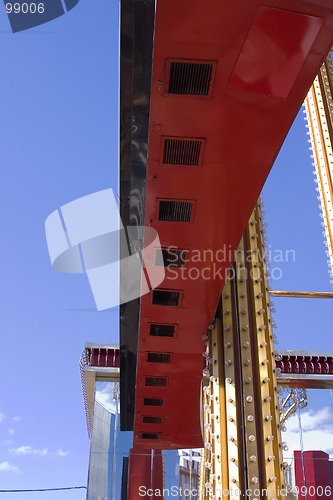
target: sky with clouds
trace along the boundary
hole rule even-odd
[[[2,173],[0,196],[2,211],[2,284],[0,326],[2,342],[2,360],[0,366],[0,484],[3,489],[26,489],[86,485],[89,450],[78,363],[85,342],[118,342],[118,311],[114,309],[97,313],[85,275],[55,274],[50,264],[44,233],[44,222],[50,213],[64,204],[88,194],[111,187],[117,192],[118,158],[118,124],[117,83],[118,61],[117,16],[118,2],[81,0],[78,6],[66,15],[42,27],[13,35],[10,31],[3,4],[0,5],[1,69],[0,87],[2,99],[0,124],[2,143],[0,154]],[[300,114],[274,167],[265,189],[265,207],[268,226],[268,242],[272,249],[295,249],[296,261],[278,262],[282,275],[272,286],[277,289],[330,290],[318,209],[302,114]],[[332,350],[333,319],[331,303],[321,300],[309,302],[298,299],[275,299],[277,332],[281,349]],[[332,405],[328,391],[309,391],[309,407],[304,413],[304,445],[328,447],[333,442]],[[84,490],[56,493],[25,494],[25,500],[84,500]],[[286,438],[292,448],[297,446],[297,425],[291,419]],[[110,398],[107,392],[102,390],[99,396],[105,405]],[[1,494],[1,500],[11,500],[13,495]]]
[[[0,198],[3,217],[1,223],[3,242],[1,254],[3,259],[0,328],[2,343],[2,361],[0,365],[0,484],[2,489],[27,489],[87,485],[89,447],[78,362],[85,342],[118,342],[118,310],[97,313],[86,276],[55,273],[51,266],[46,243],[44,225],[46,218],[59,207],[82,196],[112,187],[117,194],[118,160],[118,2],[106,0],[81,0],[72,11],[45,25],[26,32],[12,34],[5,13],[4,3],[0,3],[0,31],[1,45],[0,58],[2,73],[0,88],[2,97],[0,122],[1,140],[0,156],[2,175]],[[84,500],[85,490],[24,494],[24,500]],[[13,495],[1,493],[1,500],[10,500]]]

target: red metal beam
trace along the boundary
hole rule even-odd
[[[137,500],[141,497],[156,500],[160,500],[164,498],[163,491],[163,463],[162,452],[159,450],[145,450],[132,448],[130,451],[128,477],[128,485],[127,500]]]
[[[279,385],[289,387],[312,388],[333,388],[333,353],[320,353],[300,351],[278,351],[276,357],[276,369],[278,373],[278,381]]]
[[[97,367],[104,368],[120,368],[120,357],[119,348],[115,346],[107,346],[91,345],[87,344],[85,348],[86,357],[87,361],[87,366]]]
[[[298,500],[305,500],[310,497],[314,500],[319,500],[323,496],[328,500],[333,500],[329,459],[329,455],[322,451],[294,451],[295,484],[298,489]]]
[[[224,282],[225,271],[233,259],[232,250],[236,248],[254,205],[286,135],[322,62],[333,42],[333,7],[331,1],[269,0],[263,7],[258,0],[241,0],[236,2],[191,0],[157,0],[156,11],[146,193],[145,225],[157,229],[163,247],[175,246],[187,251],[187,262],[183,268],[168,268],[161,289],[180,291],[179,306],[154,305],[153,293],[143,296],[141,301],[135,412],[135,447],[166,448],[202,447],[198,411],[204,342],[202,338],[213,318]],[[188,158],[175,164],[166,152],[166,139],[197,139],[203,145],[197,166],[189,165]],[[193,208],[188,222],[166,221],[172,211],[163,212],[161,202],[169,200],[186,201]],[[175,335],[171,338],[151,335],[151,324],[176,324]],[[210,80],[207,95],[184,95],[203,84],[205,68],[199,64],[210,65]],[[161,377],[166,379],[166,386],[147,386],[147,377]],[[148,353],[170,354],[168,363],[148,361],[157,357]],[[146,424],[143,416],[160,415],[160,424]],[[188,74],[196,72],[196,83],[185,85]],[[179,71],[182,76],[172,83],[173,76]],[[156,432],[157,439],[143,438]],[[162,406],[150,406],[153,399]]]

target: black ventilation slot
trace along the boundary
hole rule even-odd
[[[180,268],[185,266],[187,254],[188,250],[180,250],[172,248],[158,250],[156,256],[156,265],[159,266],[172,267],[176,267]]]
[[[186,222],[190,222],[192,210],[193,202],[185,201],[162,201],[161,199],[159,209],[159,221]]]
[[[152,302],[154,305],[169,306],[179,306],[181,292],[179,291],[163,290],[153,290]]]
[[[181,62],[171,62],[170,67],[170,76],[168,92],[172,94],[182,94],[191,95],[208,96],[209,92],[213,69],[213,63]]]
[[[201,140],[177,139],[173,139],[165,139],[164,146],[164,150],[163,163],[166,164],[179,165],[194,166],[198,166],[199,164],[201,148],[203,141]]]
[[[156,353],[150,352],[149,354],[148,352],[147,360],[148,362],[165,363],[170,363],[171,358],[171,354],[167,353]]]
[[[163,406],[164,399],[154,398],[144,398],[143,401],[144,405],[147,406]]]
[[[142,439],[146,439],[153,440],[160,439],[161,433],[148,433],[144,432],[140,434]]]
[[[175,325],[150,324],[150,336],[169,337],[174,337],[175,333]]]
[[[160,387],[166,387],[167,383],[167,379],[164,377],[146,377],[145,381],[145,385],[147,386]]]
[[[163,417],[157,416],[143,416],[143,423],[161,424],[163,421]]]

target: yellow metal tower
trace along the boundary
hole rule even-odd
[[[281,430],[275,361],[272,326],[264,244],[261,208],[259,201],[251,217],[235,257],[235,262],[223,291],[221,302],[214,327],[209,333],[208,348],[209,371],[203,370],[207,381],[203,388],[203,428],[205,447],[203,454],[203,477],[201,486],[204,491],[202,498],[216,499],[221,498],[239,499],[241,497],[280,499],[285,493],[282,454]]]
[[[258,202],[251,217],[236,254],[235,261],[223,291],[214,326],[208,335],[206,359],[207,367],[204,371],[202,406],[202,424],[205,447],[203,453],[201,481],[202,499],[216,500],[220,498],[235,500],[241,496],[256,499],[267,498],[276,499],[287,495],[284,482],[282,451],[285,446],[280,437],[287,414],[281,415],[278,394],[270,303],[260,201]],[[333,153],[332,147],[333,133],[333,69],[331,53],[324,62],[306,98],[305,109],[314,161],[318,195],[322,212],[325,241],[331,277],[333,269]],[[283,295],[289,292],[275,292]],[[312,293],[303,293],[308,297]],[[297,296],[293,291],[290,296]]]
[[[322,224],[324,228],[325,244],[327,247],[327,254],[330,271],[330,276],[333,277],[333,209],[332,205],[333,199],[333,153],[332,149],[333,137],[333,77],[332,50],[321,67],[321,68],[305,100],[305,108],[309,137],[313,158],[314,171],[316,178],[318,197],[320,201],[321,215],[323,219]]]

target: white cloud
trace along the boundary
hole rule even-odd
[[[4,420],[5,416],[0,410],[0,422],[2,422]]]
[[[19,416],[14,416],[12,419],[15,423],[19,423],[22,419],[23,418]]]
[[[303,447],[304,451],[309,450],[317,450],[327,452],[333,459],[333,412],[329,407],[325,407],[317,411],[312,410],[301,412],[301,420],[302,434],[300,430],[297,415],[295,415],[286,421],[287,431],[288,432],[282,433],[282,439],[287,443],[289,450],[284,453],[285,458],[288,459],[293,457],[293,451],[301,449],[300,439],[302,436],[303,442]]]
[[[0,472],[15,472],[15,473],[19,472],[19,470],[17,466],[13,465],[6,461],[1,463],[0,464]]]
[[[69,453],[68,451],[64,451],[61,449],[60,449],[56,451],[55,455],[61,457],[66,457]]]
[[[101,403],[104,407],[110,410],[114,410],[115,408],[115,403],[113,402],[114,390],[114,384],[109,382],[107,383],[97,383],[97,387],[95,395],[96,400]]]
[[[11,428],[9,428],[8,431],[9,434],[12,435],[15,433],[15,429]]]
[[[24,455],[39,456],[43,456],[48,455],[48,449],[46,448],[41,449],[33,448],[30,446],[21,446],[17,448],[13,448],[9,449],[9,453],[13,455]]]

